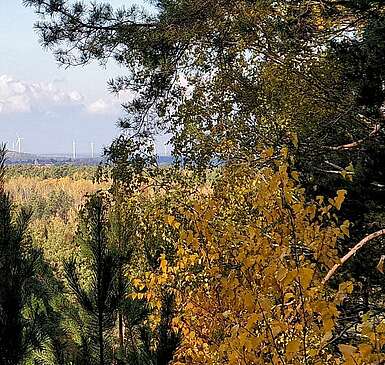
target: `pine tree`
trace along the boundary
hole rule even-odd
[[[82,246],[82,252],[86,259],[89,273],[86,277],[80,277],[77,267],[77,263],[75,259],[68,260],[65,264],[65,272],[68,284],[85,319],[86,335],[90,341],[90,354],[99,365],[110,364],[112,356],[109,339],[116,320],[117,312],[125,292],[119,281],[122,261],[111,249],[108,240],[108,233],[109,225],[105,200],[101,194],[97,194],[90,197],[80,215],[80,221],[78,237]]]
[[[41,256],[39,251],[32,249],[27,231],[28,223],[31,215],[29,211],[22,209],[15,215],[13,211],[13,204],[10,195],[6,192],[4,184],[5,173],[6,148],[3,144],[0,149],[0,363],[5,365],[10,364],[14,365],[20,363],[31,348],[35,346],[38,339],[33,333],[34,324],[29,322],[23,315],[23,308],[33,302],[33,295],[37,264]]]
[[[174,297],[166,292],[162,302],[159,325],[155,328],[150,328],[150,317],[153,312],[146,299],[133,299],[131,295],[136,293],[128,277],[133,277],[148,264],[151,254],[144,249],[138,241],[138,228],[141,223],[136,211],[139,205],[133,206],[125,200],[126,196],[117,190],[112,192],[113,206],[109,214],[109,232],[108,236],[111,244],[111,248],[120,259],[118,282],[120,287],[126,294],[119,307],[117,324],[118,334],[119,351],[115,354],[119,364],[156,365],[165,365],[169,364],[179,344],[179,335],[173,331],[171,324],[174,314]],[[152,257],[157,266],[159,257]],[[154,242],[150,239],[148,243],[155,248]]]

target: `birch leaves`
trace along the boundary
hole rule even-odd
[[[159,216],[164,215],[163,221],[170,231],[169,236],[174,237],[175,255],[172,260],[160,259],[159,273],[147,274],[147,296],[154,304],[155,309],[164,290],[172,290],[176,299],[177,313],[173,323],[183,334],[182,345],[175,357],[175,364],[334,364],[341,363],[341,353],[330,354],[328,346],[339,314],[337,306],[351,285],[343,286],[339,292],[333,293],[322,285],[323,276],[338,260],[335,246],[338,239],[348,234],[348,221],[340,225],[335,217],[343,202],[346,191],[338,191],[335,199],[312,201],[305,200],[304,192],[296,180],[297,175],[285,161],[279,161],[258,171],[246,164],[222,169],[220,176],[204,194],[196,193],[182,203],[174,201],[175,216],[165,212],[159,207]]]

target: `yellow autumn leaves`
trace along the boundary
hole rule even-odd
[[[322,281],[328,270],[339,260],[335,246],[338,239],[348,235],[349,221],[339,223],[335,215],[341,207],[347,191],[339,190],[334,198],[307,201],[297,181],[298,176],[284,160],[278,159],[268,167],[256,169],[247,164],[223,168],[219,178],[207,189],[207,193],[186,194],[182,202],[174,195],[165,193],[163,200],[156,197],[152,215],[163,227],[163,240],[173,243],[175,250],[170,260],[163,254],[159,261],[159,271],[146,273],[136,284],[140,292],[140,297],[149,299],[155,309],[160,309],[161,297],[165,291],[173,292],[176,299],[176,314],[173,324],[183,335],[182,344],[175,357],[174,364],[343,364],[343,352],[328,345],[335,334],[335,325],[339,315],[337,306],[351,289],[352,283],[343,284],[337,292],[324,287]],[[265,159],[271,158],[271,151],[266,151]],[[161,204],[167,200],[167,207]]]
[[[180,187],[153,196],[143,224],[147,237],[160,234],[164,243],[173,249],[160,255],[158,269],[138,275],[134,282],[137,292],[136,297],[149,300],[154,310],[153,325],[157,325],[157,311],[161,310],[162,297],[165,292],[174,294],[176,307],[173,325],[182,335],[182,343],[175,356],[173,364],[237,365],[262,364],[373,364],[384,358],[381,351],[385,338],[381,331],[384,326],[380,320],[374,321],[370,314],[357,330],[358,336],[355,343],[345,342],[341,333],[339,306],[351,295],[354,288],[354,282],[340,282],[338,288],[332,289],[322,282],[331,267],[340,262],[336,246],[338,240],[349,236],[350,221],[340,222],[337,215],[348,192],[339,189],[334,197],[317,197],[313,200],[306,200],[304,190],[298,183],[298,175],[287,162],[285,150],[279,158],[266,150],[264,157],[267,162],[265,167],[258,169],[248,164],[224,167],[210,186],[190,188],[187,192]]]

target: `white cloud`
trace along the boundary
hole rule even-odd
[[[5,114],[37,112],[43,112],[47,113],[59,107],[83,106],[84,97],[76,90],[68,91],[59,87],[57,82],[30,82],[16,79],[8,75],[0,75],[0,113]]]
[[[115,101],[111,99],[105,99],[101,98],[87,105],[87,111],[92,114],[110,114],[119,109],[119,105],[118,104],[117,106]]]
[[[63,80],[55,80],[51,82],[42,81],[40,82],[32,82],[23,80],[19,80],[11,76],[5,74],[0,76],[0,114],[5,115],[25,113],[42,113],[52,117],[56,117],[61,114],[66,113],[70,110],[76,110],[79,112],[111,118],[116,118],[122,113],[121,104],[132,100],[133,94],[128,91],[123,91],[115,95],[110,94],[94,100],[87,100],[79,91],[73,90],[68,90],[68,88]]]
[[[105,98],[101,98],[95,101],[88,104],[86,108],[88,112],[92,114],[115,115],[119,115],[121,112],[121,105],[133,99],[133,94],[128,91],[120,91],[117,96],[115,95],[111,95]]]

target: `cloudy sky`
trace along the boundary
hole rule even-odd
[[[121,113],[120,101],[108,92],[106,82],[111,78],[125,72],[112,63],[104,69],[96,64],[78,68],[66,69],[59,67],[51,54],[40,47],[37,36],[34,32],[33,25],[36,18],[31,8],[24,8],[21,0],[0,0],[0,141],[8,142],[10,148],[18,135],[23,138],[22,146],[23,152],[40,153],[66,153],[72,150],[72,141],[76,139],[79,153],[87,153],[90,149],[90,143],[94,142],[98,150],[110,143],[119,132],[116,126],[116,121]],[[128,0],[104,0],[115,6],[132,3]]]

